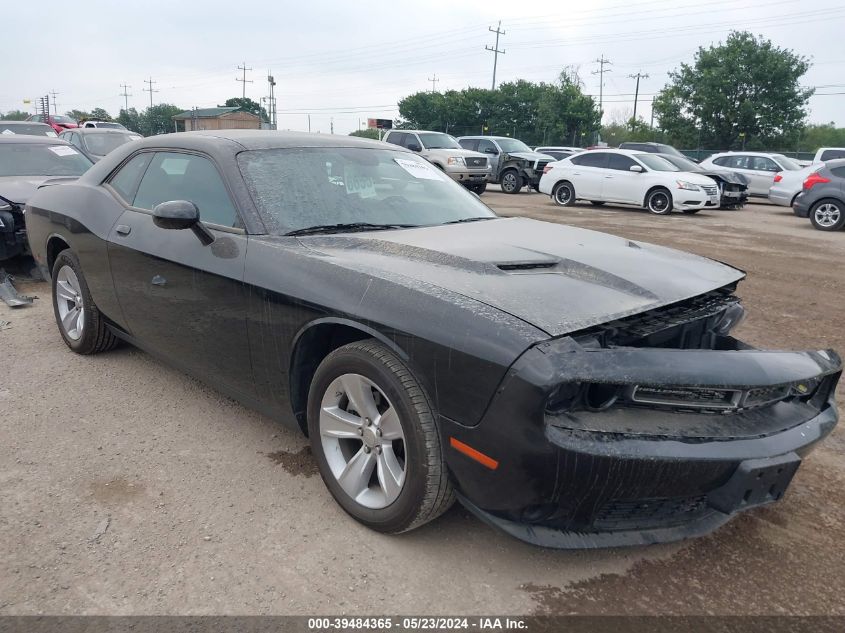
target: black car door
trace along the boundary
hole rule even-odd
[[[137,155],[120,169],[108,184],[123,202],[126,209],[109,234],[109,260],[117,296],[131,334],[138,343],[189,371],[239,396],[252,397],[254,391],[246,325],[246,295],[243,279],[247,240],[240,218],[222,177],[210,158],[196,153],[157,151]],[[151,210],[158,204],[169,200],[189,200],[198,207],[201,220],[216,238],[212,244],[205,247],[191,230],[161,229],[154,224]]]

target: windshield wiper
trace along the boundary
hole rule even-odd
[[[378,224],[362,222],[357,222],[353,223],[345,223],[318,225],[302,228],[285,233],[286,236],[293,236],[319,234],[340,233],[365,231],[376,230],[385,230],[407,228],[414,228],[418,226],[414,224]]]
[[[498,216],[484,216],[482,217],[472,217],[455,220],[442,223],[443,225],[464,223],[489,220],[498,219]]]

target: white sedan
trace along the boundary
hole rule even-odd
[[[637,151],[608,149],[588,151],[547,165],[539,184],[540,191],[550,195],[555,203],[561,206],[570,206],[577,200],[587,200],[598,206],[607,202],[629,204],[647,208],[651,212],[660,215],[668,214],[674,209],[687,213],[695,213],[706,206],[717,208],[720,203],[717,185],[711,178],[694,173],[680,171],[675,165],[656,155]]]

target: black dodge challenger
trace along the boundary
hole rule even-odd
[[[160,135],[116,149],[75,182],[42,187],[29,201],[25,216],[32,253],[52,282],[55,316],[64,342],[76,353],[95,354],[126,340],[308,435],[321,475],[334,498],[353,518],[374,529],[395,534],[436,518],[457,498],[480,518],[525,541],[552,547],[595,547],[668,541],[706,533],[739,511],[781,499],[803,458],[838,422],[833,394],[843,366],[835,351],[759,351],[730,336],[745,312],[734,292],[744,273],[719,262],[605,234],[532,220],[499,218],[474,196],[414,154],[396,146],[346,137],[253,131],[226,131]]]

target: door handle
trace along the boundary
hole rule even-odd
[[[612,179],[613,177],[612,175],[608,175],[603,178],[607,179]]]
[[[116,233],[120,235],[125,235],[123,236],[130,234],[131,230],[131,226],[120,224],[122,225],[117,225],[115,228]]]
[[[165,286],[167,282],[167,280],[163,277],[159,275],[155,275],[152,279],[151,281],[152,285],[159,286]]]

